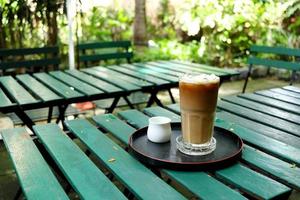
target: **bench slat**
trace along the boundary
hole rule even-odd
[[[56,46],[54,46],[52,47],[33,48],[29,48],[11,49],[0,49],[0,55],[3,56],[10,56],[25,55],[36,54],[53,53],[57,53],[59,50],[60,49]]]
[[[54,72],[49,72],[49,74],[63,82],[67,85],[74,88],[82,93],[89,96],[103,93],[104,92],[88,84],[73,77],[63,72],[59,71],[52,71]]]
[[[79,56],[79,60],[82,62],[93,61],[105,60],[112,59],[128,58],[132,58],[133,57],[133,53],[131,52],[119,52],[115,53],[109,53],[101,54],[87,55],[83,55]]]
[[[80,71],[76,70],[66,70],[65,72],[73,76],[94,86],[106,92],[110,93],[123,91],[122,89],[115,86],[109,83],[86,74]]]
[[[300,63],[284,61],[280,60],[273,60],[269,59],[259,58],[252,56],[253,57],[249,57],[247,61],[248,64],[261,65],[268,66],[272,67],[285,69],[292,70],[300,70]]]
[[[246,199],[242,195],[231,189],[226,186],[203,172],[191,172],[187,173],[176,171],[168,170],[164,170],[164,172],[193,193],[198,196],[202,199],[217,199],[221,198],[234,199]],[[96,123],[118,137],[120,135],[128,135],[128,138],[124,140],[125,144],[129,144],[128,143],[129,136],[136,130],[131,127],[122,121],[110,114],[105,115],[100,115],[93,118]],[[139,122],[132,119],[129,121],[138,126],[142,127],[144,124],[138,124]],[[120,126],[123,128],[120,130]],[[123,124],[121,125],[118,126],[118,124]],[[138,117],[142,114],[140,113]]]
[[[10,76],[2,76],[4,77],[0,77],[0,81],[1,83],[5,88],[11,96],[17,103],[22,105],[27,104],[36,103],[40,101],[38,100],[37,100],[24,88],[14,79]]]
[[[109,41],[105,42],[94,42],[84,43],[80,44],[77,46],[79,50],[91,49],[104,48],[111,48],[122,47],[126,48],[131,46],[131,42],[129,41]]]
[[[22,82],[24,86],[31,90],[33,92],[40,98],[44,101],[44,102],[57,100],[62,99],[62,98],[53,92],[34,78],[27,74],[23,74],[21,75],[17,75],[16,78],[17,79],[21,82]]]
[[[33,76],[46,85],[51,88],[62,96],[67,99],[81,97],[84,95],[72,89],[68,86],[54,78],[49,75],[45,73],[34,73]]]
[[[111,76],[117,77],[124,80],[125,81],[131,82],[131,83],[142,87],[153,86],[153,84],[139,78],[135,78],[131,76],[127,76],[127,75],[110,69],[114,67],[115,66],[111,66],[111,68],[99,67],[94,67],[91,69],[105,73],[106,73]]]
[[[261,91],[257,91],[253,93],[257,94],[271,98],[279,100],[285,102],[290,103],[295,105],[300,106],[300,102],[299,99],[293,97],[289,97],[285,95],[280,94],[267,90],[263,90]]]
[[[216,171],[216,175],[225,181],[230,183],[243,190],[247,193],[255,197],[263,199],[269,199],[283,197],[287,198],[291,191],[291,189],[284,185],[258,173],[240,164],[236,164],[221,170]]]
[[[131,192],[140,199],[185,199],[177,192],[154,174],[126,152],[101,132],[94,126],[86,120],[79,119],[66,122],[67,127],[84,143],[86,144],[91,151],[97,155],[97,156],[107,168],[112,171],[123,184],[128,187]],[[141,184],[141,182],[147,182],[147,187]],[[113,162],[108,161],[112,158],[116,160]]]
[[[268,106],[255,102],[242,98],[240,98],[236,96],[230,96],[226,97],[222,97],[222,100],[242,106],[246,108],[252,109],[259,112],[267,114],[272,116],[277,117],[284,120],[300,125],[300,115],[295,114],[272,107]]]
[[[3,91],[1,87],[0,90],[0,107],[8,107],[14,105],[9,99]]]
[[[258,102],[262,104],[274,107],[288,112],[293,113],[300,115],[300,106],[295,105],[271,98],[264,96],[256,94],[253,94],[248,93],[244,94],[240,94],[237,96],[246,99],[248,99],[252,101]]]
[[[172,75],[163,74],[159,72],[157,72],[151,69],[140,67],[134,65],[128,64],[122,64],[121,66],[129,69],[133,71],[137,71],[142,73],[145,74],[157,77],[163,79],[167,81],[174,82],[178,82],[178,77],[170,76]]]
[[[65,193],[61,186],[53,174],[51,170],[30,137],[25,128],[16,128],[14,129],[9,129],[2,131],[2,136],[6,147],[11,158],[23,191],[27,199],[69,199]]]
[[[182,70],[186,73],[194,72],[198,73],[213,74],[217,75],[218,76],[224,76],[228,74],[226,72],[222,72],[218,70],[208,69],[197,66],[197,67],[184,64],[174,63],[175,62],[161,61],[157,61],[156,62],[152,62],[148,63],[151,64],[162,67],[167,68],[171,70],[174,69],[178,70],[178,69]]]
[[[41,66],[56,65],[60,64],[60,59],[56,58],[50,58],[48,59],[30,60],[25,61],[9,62],[0,62],[0,68],[2,69],[6,69],[22,67],[27,67],[25,68],[36,66]]]
[[[227,102],[220,100],[218,103],[217,107],[220,109],[225,110],[228,112],[233,113],[237,115],[244,117],[242,118],[247,118],[253,121],[255,121],[266,125],[292,134],[298,136],[300,136],[300,125],[295,124],[266,114],[249,109],[244,107]]]
[[[278,54],[283,55],[296,56],[300,56],[300,50],[298,49],[289,48],[283,47],[273,47],[257,45],[252,45],[250,48],[250,50],[251,52],[264,53]]]
[[[272,88],[274,89],[269,89],[273,92],[274,92],[288,96],[294,97],[300,99],[300,93],[298,93],[291,91],[280,88]]]
[[[96,166],[72,140],[62,132],[60,128],[55,124],[49,124],[45,125],[37,125],[33,127],[34,131],[56,163],[74,189],[79,195],[81,199],[126,199],[123,195],[109,180]]]
[[[120,66],[116,66],[112,67],[109,66],[108,68],[128,75],[131,76],[138,78],[140,78],[147,81],[155,84],[158,85],[168,84],[169,82],[167,81],[156,77],[150,76],[146,74],[140,72],[134,71],[131,70]]]
[[[133,84],[123,80],[118,77],[111,76],[108,74],[103,72],[97,71],[96,70],[91,68],[86,68],[88,69],[82,69],[82,71],[91,75],[96,76],[96,77],[113,84],[128,91],[136,91],[140,89],[142,89],[136,85]]]

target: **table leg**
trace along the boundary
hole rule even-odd
[[[168,91],[171,101],[173,104],[176,103],[175,99],[171,91],[171,88],[169,88]]]
[[[29,129],[33,131],[32,127],[36,124],[32,121],[32,120],[21,108],[17,108],[15,112],[17,115],[24,123]]]
[[[50,123],[52,118],[53,108],[53,106],[50,106],[49,109],[48,114],[47,123]]]
[[[164,106],[161,102],[157,97],[158,91],[156,90],[150,93],[151,95],[147,103],[147,106],[145,107],[149,107],[155,103],[159,106],[164,107]]]
[[[134,109],[134,107],[132,103],[130,101],[127,96],[123,96],[123,97],[127,104],[131,109]]]
[[[115,97],[111,105],[105,112],[106,113],[112,113],[113,111],[116,107],[120,99],[120,96],[116,97]]]
[[[20,186],[17,190],[17,193],[15,195],[13,199],[16,200],[18,200],[22,194],[22,190]]]
[[[68,106],[69,105],[61,105],[59,106],[58,107],[59,111],[59,115],[56,121],[56,123],[60,123],[58,122],[60,121],[64,122],[65,112]]]

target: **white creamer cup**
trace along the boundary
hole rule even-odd
[[[149,119],[149,124],[147,132],[147,136],[150,141],[156,143],[162,143],[167,142],[170,140],[171,134],[171,123],[170,125],[171,120],[170,118],[158,116],[159,117],[153,117]]]

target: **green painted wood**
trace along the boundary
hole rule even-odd
[[[164,116],[169,118],[173,121],[171,122],[181,122],[181,120],[180,116],[172,112],[167,110],[160,107],[148,107],[150,108],[146,108],[142,111],[151,116]]]
[[[248,164],[257,169],[262,170],[266,173],[268,174],[272,174],[273,177],[282,181],[283,181],[283,183],[288,185],[294,188],[299,190],[300,186],[300,168],[296,167],[289,163],[287,163],[279,159],[274,157],[246,145],[243,151],[242,158]]]
[[[300,99],[300,93],[292,92],[294,91],[285,90],[281,88],[272,88],[274,89],[270,89],[270,91],[274,92],[288,96],[294,97]]]
[[[179,72],[177,71],[171,70],[161,67],[158,65],[152,65],[145,63],[133,63],[133,65],[140,67],[146,68],[154,71],[159,73],[163,73],[169,75],[177,77],[177,78],[183,75],[184,74],[183,72]]]
[[[163,74],[160,72],[158,72],[148,68],[139,67],[134,65],[128,64],[122,64],[121,66],[129,69],[133,71],[135,71],[143,73],[148,75],[155,76],[155,77],[163,79],[167,81],[173,82],[177,82],[179,81],[178,77],[170,76],[172,75]]]
[[[63,99],[55,93],[44,85],[31,76],[27,74],[23,74],[21,75],[17,75],[16,78],[17,79],[27,88],[31,91],[37,96],[45,102],[57,100]]]
[[[295,124],[269,115],[259,112],[234,104],[220,100],[218,103],[217,107],[228,112],[233,113],[242,117],[245,118],[255,121],[280,130],[290,133],[296,136],[300,136],[300,125]]]
[[[240,98],[236,96],[229,96],[225,97],[222,97],[221,99],[228,102],[236,104],[242,106],[246,108],[252,109],[256,111],[264,113],[278,118],[300,125],[300,116],[296,114],[291,113],[286,111],[280,110],[280,109],[265,105],[242,98]]]
[[[273,47],[257,45],[251,45],[250,50],[251,52],[262,53],[278,54],[281,55],[298,56],[300,56],[300,50],[298,49],[289,48],[283,47]]]
[[[252,121],[242,121],[239,125],[240,118],[235,119],[230,118],[231,115],[226,113],[227,112],[217,112],[217,116],[215,121],[215,125],[235,132],[240,137],[245,141],[271,154],[275,155],[280,158],[289,162],[299,164],[300,160],[300,147],[299,143],[300,141],[298,137],[293,136],[289,136],[290,140],[294,141],[297,144],[298,148],[286,144],[278,140],[273,139],[260,133],[259,131],[267,132],[262,128],[252,124]],[[179,104],[173,104],[166,107],[169,109],[178,114],[180,114]],[[127,115],[123,117],[129,122],[133,121]],[[244,127],[247,123],[249,127],[254,128],[254,130]],[[288,138],[285,133],[282,137],[284,138]],[[159,115],[168,116],[162,113]],[[270,134],[274,134],[272,131],[271,129]],[[275,133],[277,137],[279,136]],[[141,118],[140,116],[137,118]]]
[[[191,65],[197,67],[199,67],[212,70],[224,73],[224,72],[228,74],[234,75],[238,75],[240,73],[236,70],[227,68],[220,68],[213,66],[206,65],[197,63],[187,62],[189,61],[177,60],[170,60],[172,61],[168,61],[170,62],[182,64]]]
[[[295,92],[300,93],[300,88],[299,87],[291,86],[286,86],[282,88],[284,89]]]
[[[262,65],[272,67],[285,69],[292,70],[296,70],[296,71],[300,70],[300,63],[286,61],[276,60],[267,59],[259,58],[252,56],[253,57],[249,57],[247,61],[248,64],[258,65]]]
[[[56,65],[60,64],[60,59],[56,58],[49,58],[51,59],[47,59],[31,60],[24,61],[12,62],[0,62],[0,69],[8,69],[13,68],[24,67],[28,68],[30,67],[41,66]]]
[[[148,126],[149,122],[148,121],[149,117],[138,111],[134,109],[129,110],[123,111],[122,111],[118,113],[118,117],[119,116],[123,119],[128,123],[134,127],[138,129],[141,128]],[[133,116],[134,116],[134,119],[130,118]]]
[[[141,89],[142,88],[138,86],[119,78],[119,77],[110,76],[109,74],[103,72],[97,71],[91,68],[86,68],[88,69],[82,69],[82,71],[96,77],[108,82],[117,86],[118,87],[122,88],[128,91],[136,91]]]
[[[2,107],[6,107],[14,105],[13,104],[6,95],[0,87],[0,108]]]
[[[56,124],[49,124],[45,125],[37,125],[33,127],[34,131],[58,166],[72,186],[74,190],[78,193],[81,199],[126,199],[123,195],[96,166],[72,140],[68,136],[64,134]]]
[[[73,76],[94,86],[106,92],[110,93],[123,91],[122,89],[115,86],[109,83],[86,74],[80,71],[76,70],[66,70],[65,72]]]
[[[139,199],[184,199],[184,197],[175,190],[160,179],[153,173],[147,168],[145,167],[138,161],[131,156],[124,150],[102,133],[97,128],[87,121],[82,119],[65,122],[67,126],[86,146],[87,146],[116,177]],[[112,158],[116,160],[113,162],[108,161]],[[144,181],[147,185],[141,185]]]
[[[89,96],[94,95],[105,93],[103,91],[96,88],[88,84],[87,83],[77,79],[61,71],[51,71],[53,72],[49,72],[49,74],[63,82],[67,85],[74,88],[84,94]]]
[[[134,57],[132,52],[119,52],[117,53],[107,53],[103,54],[87,55],[83,55],[79,56],[79,59],[81,62],[94,61],[104,60],[113,59],[130,58]]]
[[[58,93],[62,96],[67,99],[74,98],[76,98],[84,96],[84,95],[74,90],[74,89],[58,80],[49,75],[45,73],[34,73],[33,76],[39,80],[41,82],[42,82],[53,90]]]
[[[138,78],[140,78],[147,81],[155,84],[158,85],[168,84],[169,82],[165,80],[159,78],[146,74],[137,71],[133,71],[129,69],[119,66],[109,66],[108,68],[128,75],[131,76]]]
[[[10,49],[0,49],[0,55],[3,56],[11,56],[24,55],[37,54],[54,53],[58,53],[59,49],[58,46],[54,46],[50,47],[34,48],[28,48]]]
[[[109,41],[105,42],[96,42],[82,43],[77,45],[77,48],[80,50],[90,49],[107,48],[113,48],[122,47],[127,48],[131,46],[131,42],[129,41]]]
[[[274,107],[288,112],[293,113],[300,115],[300,106],[299,106],[285,102],[275,99],[265,96],[254,94],[247,93],[245,94],[239,94],[238,96],[242,98],[248,99],[252,101],[258,102],[258,103]]]
[[[202,199],[246,199],[237,192],[229,188],[220,182],[216,180],[212,177],[203,172],[191,172],[187,173],[168,170],[163,170],[167,175],[179,183],[184,187]],[[101,127],[105,128],[110,132],[117,137],[120,135],[128,135],[128,138],[135,131],[132,127],[115,117],[111,118],[111,114],[106,115],[98,116],[93,118]],[[128,117],[127,121],[138,127],[142,127],[145,125],[139,119],[142,115],[144,119],[148,118],[148,117],[136,110],[132,110],[131,112],[123,114],[119,113],[124,117]],[[127,145],[129,140],[123,140]]]
[[[194,72],[210,74],[214,74],[218,76],[223,76],[227,75],[227,73],[223,71],[218,70],[218,68],[208,68],[200,66],[196,66],[184,64],[185,63],[181,64],[173,62],[165,61],[158,61],[154,63],[152,63],[161,66],[167,67],[168,68],[183,69],[187,72],[186,73]]]
[[[14,79],[10,76],[2,76],[4,77],[0,77],[0,82],[5,89],[7,90],[9,94],[13,99],[15,101],[19,104],[22,105],[26,104],[30,104],[39,102],[40,101],[36,99],[24,88]]]
[[[114,136],[124,143],[127,144],[130,136],[135,130],[134,128],[129,126],[124,122],[122,121],[112,114],[108,114],[104,115],[99,115],[95,116],[92,118],[99,126],[107,131],[107,132],[114,133]]]
[[[25,128],[17,128],[13,129],[8,129],[1,132],[2,136],[9,155],[12,161],[17,175],[23,192],[27,199],[69,199],[62,188],[44,159],[30,137]]]
[[[300,102],[299,99],[276,93],[269,90],[264,90],[260,91],[257,91],[253,93],[268,97],[279,100],[285,102],[290,103],[295,105],[300,106]]]
[[[124,80],[136,85],[143,87],[153,86],[153,84],[144,80],[139,78],[135,78],[131,76],[127,76],[126,74],[115,71],[110,69],[106,67],[102,67],[98,66],[100,67],[95,67],[91,68],[96,70],[107,74],[111,76],[117,77]],[[113,65],[112,68],[114,67]]]
[[[221,179],[234,185],[239,188],[243,190],[247,193],[255,197],[263,199],[269,199],[283,197],[287,197],[292,190],[286,186],[267,177],[253,171],[240,164],[236,164],[221,170],[216,171],[216,175]]]

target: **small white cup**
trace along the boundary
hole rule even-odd
[[[170,118],[158,116],[159,117],[151,117],[149,120],[149,124],[147,132],[147,136],[150,141],[156,143],[162,143],[167,142],[170,140],[171,134],[171,126],[170,124],[171,120]]]

